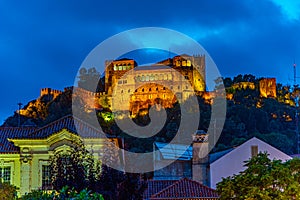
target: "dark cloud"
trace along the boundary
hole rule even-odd
[[[0,3],[0,62],[1,66],[0,83],[1,90],[4,94],[1,99],[0,120],[2,120],[13,112],[17,107],[16,103],[20,101],[25,102],[38,96],[40,87],[51,87],[60,89],[73,83],[78,68],[85,57],[94,47],[107,38],[119,32],[138,27],[147,26],[156,26],[170,28],[184,33],[197,40],[212,56],[224,76],[232,76],[242,73],[252,73],[258,76],[275,76],[283,83],[288,82],[288,76],[292,77],[292,66],[294,58],[300,62],[300,43],[298,37],[300,32],[299,17],[288,18],[287,10],[280,5],[274,3],[270,0],[262,1],[219,0],[209,1],[136,1],[132,0],[126,1],[95,1],[84,2],[68,1],[30,1],[14,3],[9,1]]]

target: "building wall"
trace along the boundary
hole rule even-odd
[[[260,94],[261,96],[266,98],[269,97],[274,97],[275,99],[276,95],[276,79],[274,78],[265,78],[259,81]]]
[[[210,178],[211,188],[215,189],[218,182],[219,182],[224,178],[231,176],[245,170],[244,161],[248,160],[252,157],[251,152],[251,146],[258,146],[258,152],[268,152],[270,159],[279,159],[285,161],[291,159],[291,157],[282,152],[268,144],[256,138],[252,138],[246,142],[230,152],[217,160],[210,165]]]
[[[108,62],[106,67],[105,86],[105,93],[113,96],[113,101],[115,105],[112,105],[113,109],[117,106],[119,110],[129,110],[134,114],[140,110],[145,109],[159,101],[166,108],[171,107],[176,100],[180,102],[186,99],[195,92],[201,92],[205,91],[205,56],[190,56],[185,55],[181,56],[176,56],[172,59],[168,59],[159,63],[156,65],[144,67],[136,67],[134,60],[123,60]]]
[[[33,190],[42,189],[42,169],[43,165],[49,165],[50,160],[50,156],[54,154],[55,151],[67,151],[70,147],[71,142],[67,142],[78,138],[78,136],[71,133],[65,129],[62,129],[61,131],[45,139],[14,139],[10,140],[17,146],[20,147],[20,153],[16,154],[0,154],[0,166],[11,166],[11,184],[16,186],[18,189],[18,196],[20,196],[30,192]],[[95,157],[95,159],[101,159],[103,152],[103,147],[107,140],[103,138],[88,138],[83,140],[86,146],[86,149],[91,151]],[[118,146],[118,141],[115,139],[108,139],[114,143]]]

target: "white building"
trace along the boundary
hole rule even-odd
[[[210,168],[210,184],[211,188],[215,188],[218,182],[222,181],[222,178],[227,178],[225,177],[232,176],[246,169],[244,160],[245,161],[249,160],[251,157],[255,156],[260,152],[267,152],[271,160],[275,159],[285,161],[291,159],[291,157],[270,145],[254,137],[237,147],[232,149],[210,155],[210,161],[211,159]]]

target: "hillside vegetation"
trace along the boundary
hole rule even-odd
[[[225,124],[220,138],[214,151],[217,151],[239,145],[248,139],[254,136],[263,140],[286,153],[291,154],[296,153],[296,144],[297,138],[295,130],[296,129],[295,114],[296,109],[292,100],[292,96],[295,95],[295,91],[291,92],[290,86],[285,86],[277,82],[277,94],[276,98],[269,98],[261,97],[259,90],[259,79],[251,75],[239,75],[233,78],[225,78],[223,79],[227,95],[231,97],[227,99],[227,112]],[[135,151],[150,151],[152,147],[151,143],[154,141],[168,142],[174,137],[180,124],[180,106],[177,102],[172,109],[167,109],[168,118],[164,128],[155,136],[147,140],[133,138],[123,133],[117,126],[114,121],[110,110],[106,104],[109,102],[101,100],[102,108],[97,111],[98,115],[98,120],[103,130],[109,134],[126,137],[129,142],[130,149],[135,149]],[[25,105],[21,117],[21,126],[36,126],[40,127],[64,116],[72,113],[72,90],[66,90],[55,99],[50,95],[45,95]],[[198,99],[200,110],[200,118],[199,129],[207,130],[210,122],[210,104],[202,97],[198,95]],[[14,115],[8,118],[2,126],[18,126],[18,113],[14,113]],[[140,125],[146,125],[150,120],[149,115],[139,114],[133,120]],[[250,82],[254,84],[255,88],[248,87],[244,88],[232,87],[236,84],[241,82]],[[92,117],[90,113],[85,113],[87,118]],[[107,120],[107,116],[111,116],[111,120]],[[81,97],[78,97],[79,102]]]

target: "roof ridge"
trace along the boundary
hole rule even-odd
[[[185,181],[196,184],[203,188],[204,189],[206,189],[210,191],[208,192],[212,192],[216,193],[216,190],[213,189],[207,186],[206,186],[199,182],[188,178],[187,177],[183,177],[185,178],[182,178],[169,186],[158,192],[150,196],[152,197],[150,198],[157,197],[163,193],[167,191],[171,188],[176,186]]]
[[[32,135],[39,131],[49,127],[59,122],[60,121],[62,121],[66,119],[67,118],[72,118],[72,115],[71,114],[64,116],[54,121],[49,123],[44,126],[38,128],[33,132],[29,134]]]
[[[178,184],[180,183],[178,182],[182,179],[179,180],[174,183],[170,185],[158,192],[150,196],[153,197],[158,196],[159,195],[167,190],[172,187]]]
[[[27,129],[39,129],[37,127],[33,127],[28,126],[24,127],[0,127],[0,131],[2,129],[22,129],[20,130]]]
[[[102,131],[102,129],[97,128],[94,126],[90,124],[85,121],[84,121],[81,119],[75,116],[72,116],[74,121],[75,120],[76,120],[90,127],[90,128],[94,128],[93,129],[98,131]]]

